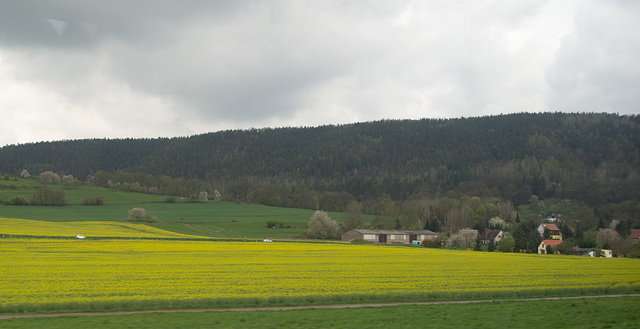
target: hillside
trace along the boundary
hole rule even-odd
[[[211,196],[217,189],[227,201],[344,212],[352,202],[358,202],[354,211],[390,218],[383,226],[408,227],[418,225],[424,226],[434,217],[452,231],[463,225],[485,227],[492,216],[500,216],[508,222],[514,220],[516,207],[532,206],[537,212],[524,211],[533,219],[570,208],[575,216],[574,228],[580,221],[590,228],[609,224],[614,218],[627,223],[625,231],[640,224],[636,216],[640,210],[640,115],[623,116],[615,114],[520,113],[476,118],[405,120],[389,120],[333,126],[240,130],[224,131],[188,137],[148,139],[100,139],[61,141],[5,146],[0,149],[0,172],[15,177],[25,170],[34,175],[46,171],[75,176],[89,184],[120,189],[180,196],[193,196],[205,190]],[[453,217],[465,218],[455,225]],[[587,217],[580,210],[591,209]]]
[[[103,139],[62,141],[6,146],[0,149],[0,172],[16,175],[24,169],[35,174],[48,170],[73,175],[82,179],[99,171],[113,172],[122,171],[204,180],[226,182],[245,176],[274,181],[301,180],[315,190],[346,191],[356,196],[388,193],[395,199],[404,199],[426,187],[432,192],[459,189],[459,183],[480,181],[483,188],[497,188],[506,199],[513,193],[507,186],[511,181],[510,172],[518,170],[536,195],[552,193],[551,188],[562,186],[563,194],[573,194],[590,186],[592,178],[603,182],[613,179],[624,180],[637,170],[640,163],[640,117],[609,114],[522,113],[478,118],[406,120],[369,122],[338,126],[302,128],[257,129],[242,131],[225,131],[189,137],[174,138],[109,140]],[[621,189],[618,199],[628,199],[633,193]],[[587,201],[597,203],[607,197],[590,196]]]

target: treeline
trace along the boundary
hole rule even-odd
[[[459,199],[465,196],[476,196],[484,200],[499,200],[502,205],[509,203],[514,207],[531,202],[532,195],[539,199],[576,200],[597,209],[629,202],[636,204],[640,198],[640,116],[610,114],[520,113],[475,118],[407,120],[389,120],[333,126],[267,129],[233,130],[179,138],[59,141],[7,146],[0,149],[0,172],[16,175],[25,169],[32,173],[51,171],[94,181],[95,185],[173,195],[192,195],[198,192],[219,190],[225,200],[281,206],[343,211],[351,201],[360,202],[363,213],[380,214],[382,201],[392,200],[401,213],[410,203],[422,200]]]

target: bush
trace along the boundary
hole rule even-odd
[[[64,191],[60,190],[54,190],[47,187],[40,187],[32,197],[32,205],[53,206],[65,206],[67,203]]]
[[[91,206],[100,206],[104,204],[104,196],[100,196],[94,197],[92,194],[89,198],[82,200],[82,205]]]
[[[22,194],[21,196],[15,197],[10,199],[9,202],[10,205],[22,205],[29,206],[30,204],[30,200],[24,196]]]
[[[428,240],[424,240],[423,242],[423,246],[429,248],[441,248],[445,244],[448,239],[448,237],[443,233],[439,233],[435,238]]]
[[[269,228],[283,228],[284,225],[281,223],[277,221],[267,221],[266,227]]]
[[[515,245],[515,240],[512,236],[508,236],[508,237],[503,238],[500,242],[498,249],[501,252],[513,252]]]

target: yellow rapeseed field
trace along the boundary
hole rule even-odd
[[[640,288],[640,261],[629,259],[603,259],[583,257],[509,254],[440,250],[415,247],[298,243],[281,243],[132,240],[72,240],[0,238],[0,310],[17,305],[38,305],[64,303],[169,301],[179,303],[191,300],[230,298],[280,298],[314,296],[340,302],[341,296],[366,295],[440,294],[460,296],[465,293],[531,292],[551,293],[575,289]]]
[[[171,232],[156,228],[140,223],[104,221],[54,222],[31,220],[0,217],[0,234],[13,235],[48,236],[74,237],[79,234],[89,237],[130,237],[134,238],[139,237],[193,238],[193,236]]]

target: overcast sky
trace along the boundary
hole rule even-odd
[[[0,145],[67,139],[185,136],[229,129],[337,124],[386,119],[453,118],[528,111],[605,112],[640,115],[640,0],[490,1],[480,0],[406,1],[306,1],[205,1],[133,0],[59,1],[0,0]]]

